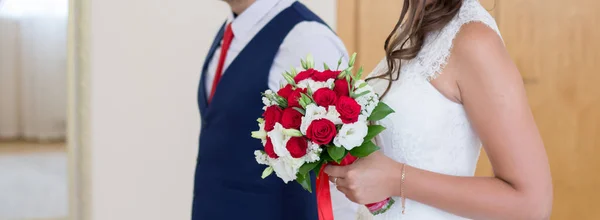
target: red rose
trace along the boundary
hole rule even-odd
[[[283,112],[282,118],[281,121],[282,126],[287,129],[299,129],[301,125],[303,114],[298,111],[292,108],[286,108]]]
[[[360,113],[361,109],[360,105],[352,98],[345,96],[339,97],[336,105],[336,109],[340,114],[340,119],[341,119],[343,123],[348,124],[358,121],[358,117]]]
[[[281,119],[283,111],[279,107],[275,105],[272,105],[268,107],[267,108],[263,114],[263,116],[265,120],[265,129],[266,131],[270,131],[274,129],[275,122],[276,123],[281,121]]]
[[[294,79],[295,82],[298,83],[303,80],[306,79],[311,78],[314,74],[318,72],[317,70],[313,69],[307,69],[309,70],[302,71],[295,76]]]
[[[271,158],[277,159],[278,157],[278,156],[274,151],[273,145],[270,138],[268,136],[266,141],[265,148],[264,148],[267,155]]]
[[[334,82],[334,90],[338,97],[345,96],[349,96],[349,86],[348,82],[344,79],[339,79]]]
[[[331,105],[335,105],[337,100],[337,96],[335,92],[334,91],[327,88],[322,88],[318,90],[313,94],[313,98],[317,105],[320,106],[326,107],[326,108]]]
[[[291,85],[289,84],[286,85],[286,86],[280,89],[277,93],[277,94],[285,99],[287,99],[289,97],[293,90]]]
[[[330,121],[326,119],[319,119],[312,121],[312,122],[307,129],[306,135],[310,139],[315,143],[321,145],[329,144],[334,137],[335,137],[337,132],[336,129],[335,125]]]
[[[308,144],[306,139],[302,137],[293,137],[286,143],[286,148],[290,153],[293,158],[300,158],[306,155],[307,151]]]
[[[298,88],[295,90],[289,95],[288,100],[288,106],[289,108],[294,107],[301,107],[298,101],[301,96],[301,93],[306,93],[306,89],[302,89]]]
[[[329,79],[335,79],[339,75],[341,71],[338,71],[326,70],[322,72],[316,72],[312,77],[312,79],[316,81],[323,82],[327,81]]]

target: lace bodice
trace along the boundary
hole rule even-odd
[[[475,170],[481,146],[481,142],[471,127],[463,106],[448,99],[443,95],[430,83],[443,69],[450,54],[453,42],[462,25],[471,22],[481,22],[499,33],[495,21],[487,11],[477,0],[464,0],[463,5],[455,18],[441,30],[428,34],[422,49],[415,58],[403,63],[399,80],[394,82],[388,94],[382,99],[396,111],[381,122],[387,129],[376,138],[377,143],[381,147],[384,154],[395,160],[414,167],[448,175],[465,176],[473,176]],[[362,216],[358,219],[395,220],[413,220],[464,219],[435,208],[413,201],[407,200],[406,207],[406,214],[402,215],[399,201],[386,213],[373,217],[367,214]],[[387,87],[387,80],[373,80],[372,85],[377,91],[381,92]],[[372,74],[379,74],[388,68],[383,60]]]

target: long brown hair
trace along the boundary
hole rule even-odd
[[[387,38],[384,45],[387,61],[388,70],[383,74],[366,79],[371,80],[376,78],[388,80],[388,85],[382,97],[386,95],[390,89],[392,82],[398,80],[399,77],[402,60],[409,60],[415,58],[421,49],[424,43],[426,34],[433,31],[440,30],[454,18],[462,6],[463,0],[435,0],[430,3],[426,3],[430,0],[404,0],[404,2],[400,17],[394,28]]]

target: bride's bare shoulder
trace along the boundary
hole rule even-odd
[[[453,59],[459,69],[458,79],[486,78],[487,80],[491,80],[506,77],[515,77],[519,75],[518,71],[515,66],[508,53],[501,38],[497,32],[485,24],[478,22],[473,22],[463,25],[453,43],[453,49],[452,53]]]
[[[463,25],[454,40],[452,53],[460,58],[469,59],[473,59],[477,58],[482,59],[492,58],[489,56],[499,55],[506,52],[503,41],[502,40],[498,33],[487,25],[479,22],[471,22]]]

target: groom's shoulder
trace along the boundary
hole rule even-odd
[[[329,62],[331,59],[336,61],[342,56],[347,56],[346,48],[341,40],[337,35],[321,18],[302,3],[297,2],[291,6],[303,20],[295,25],[290,31],[282,43],[280,53],[288,54],[298,59],[305,57],[309,53],[313,55],[317,60],[320,56],[323,61]]]

